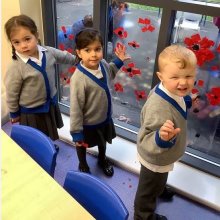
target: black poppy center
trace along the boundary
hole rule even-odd
[[[198,44],[194,44],[192,48],[194,49],[192,50],[199,50],[199,45]]]
[[[128,73],[129,72],[132,72],[132,68],[127,68]]]
[[[118,31],[118,35],[122,35],[122,31]]]

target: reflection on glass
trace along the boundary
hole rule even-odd
[[[85,0],[81,1],[77,0],[58,0],[56,4],[57,20],[57,47],[62,50],[66,50],[73,54],[75,49],[75,35],[79,32],[85,27],[93,27],[93,1],[89,0]],[[59,65],[60,85],[60,102],[69,106],[69,95],[70,89],[69,87],[70,79],[76,67],[63,64]]]
[[[131,60],[125,63],[121,70],[117,75],[111,88],[113,103],[113,118],[117,120],[134,126],[139,128],[140,124],[140,112],[150,90],[152,81],[158,36],[160,26],[159,9],[154,7],[149,7],[145,5],[132,4],[132,3],[120,1],[120,3],[111,5],[109,7],[109,22],[108,45],[108,60],[114,59],[114,48],[123,43],[127,48],[127,53],[131,56]]]
[[[212,17],[178,11],[176,15],[176,19],[173,32],[173,43],[183,44],[195,52],[198,60],[198,71],[196,84],[192,92],[194,96],[198,96],[198,103],[189,113],[188,127],[189,131],[189,141],[188,146],[192,148],[216,158],[220,158],[220,63],[219,59],[220,55],[220,17],[213,18]]]

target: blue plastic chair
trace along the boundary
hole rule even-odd
[[[74,171],[69,171],[66,176],[64,184],[64,189],[75,199],[97,220],[127,220],[129,215],[128,211],[120,198],[112,188],[106,184],[96,177],[92,175],[86,173]]]
[[[53,143],[50,138],[43,133],[37,129],[33,128],[29,126],[19,125],[13,125],[12,127],[11,134],[11,138],[28,154],[47,172],[48,172],[53,178],[55,169],[56,163],[57,152]]]

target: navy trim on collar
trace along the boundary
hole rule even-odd
[[[42,62],[42,66],[37,65],[35,62],[29,59],[27,63],[31,65],[32,67],[36,69],[40,72],[41,72],[44,78],[46,89],[47,97],[47,101],[50,100],[50,86],[46,71],[46,56],[44,51],[42,51],[43,55]]]
[[[184,111],[176,101],[169,96],[163,91],[159,88],[159,85],[157,85],[155,90],[155,94],[156,93],[164,99],[175,107],[186,120],[187,118],[187,111]]]
[[[107,96],[108,104],[107,117],[105,121],[109,121],[110,118],[111,120],[111,108],[112,110],[111,96],[108,86],[107,81],[107,77],[106,72],[101,62],[100,61],[101,71],[103,75],[103,79],[104,79],[103,81],[99,79],[92,74],[84,68],[82,66],[80,63],[77,65],[77,67],[82,73],[86,75],[99,85],[101,87],[105,90]]]

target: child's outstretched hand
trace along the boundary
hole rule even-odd
[[[171,120],[167,120],[162,126],[159,131],[160,138],[165,141],[169,141],[170,140],[180,132],[180,128],[174,128],[174,124]]]
[[[130,56],[126,54],[126,49],[125,45],[124,45],[120,43],[118,43],[115,49],[115,53],[118,58],[123,61],[124,61],[131,58]]]

